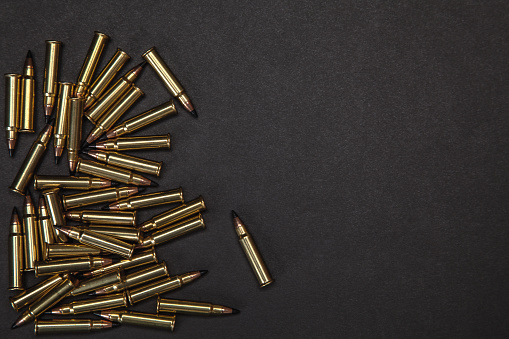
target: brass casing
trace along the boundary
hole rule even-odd
[[[120,200],[115,203],[116,207],[115,210],[134,210],[149,207],[157,206],[165,204],[178,203],[176,202],[184,203],[183,195],[183,191],[181,187],[178,188],[171,190],[152,193],[147,194],[143,195],[135,196]]]
[[[170,141],[170,134],[165,135],[157,136],[122,137],[116,138],[98,142],[96,145],[96,149],[101,150],[108,150],[121,151],[132,150],[151,149],[155,149],[166,148],[170,149],[171,144]]]
[[[21,74],[5,74],[5,124],[6,136],[7,140],[16,140],[17,136],[20,126],[20,106],[21,88],[20,84],[21,80]]]
[[[21,79],[20,111],[20,127],[19,132],[34,132],[34,113],[35,91],[35,87],[34,66],[29,66],[24,68],[23,75]]]
[[[112,137],[117,137],[134,132],[135,131],[155,122],[165,117],[176,115],[177,113],[173,100],[167,102],[149,110],[138,115],[118,125],[111,129],[108,133],[108,137],[110,137],[110,132],[113,133]]]
[[[82,67],[80,74],[77,81],[76,96],[78,98],[82,97],[86,98],[91,81],[102,52],[104,47],[107,43],[110,37],[103,33],[96,31],[92,42],[87,53],[87,55]]]
[[[24,243],[23,228],[18,216],[17,213],[13,213],[10,225],[10,229],[8,243],[8,253],[9,275],[9,290],[24,290],[23,283],[24,255]]]
[[[37,139],[35,140],[26,156],[11,185],[9,188],[13,191],[20,194],[24,194],[26,188],[30,181],[46,150],[49,141],[51,137],[52,127],[51,125],[46,125],[40,133]]]
[[[150,249],[135,253],[130,260],[122,260],[119,262],[103,267],[94,270],[88,273],[92,276],[96,276],[115,269],[118,268],[123,268],[124,270],[133,268],[152,263],[157,263],[157,258],[154,247]]]
[[[187,273],[186,274],[165,278],[152,283],[148,285],[144,285],[137,288],[126,291],[130,304],[133,305],[138,302],[145,299],[159,295],[180,287],[185,284],[190,283],[193,279],[191,274]]]
[[[86,210],[81,211],[76,211],[66,212],[66,218],[76,221],[85,223],[100,224],[117,225],[136,226],[136,211],[106,211]]]
[[[61,258],[72,257],[97,256],[105,252],[97,248],[94,248],[80,244],[69,244],[57,243],[55,244],[50,244],[46,245],[46,258],[49,259]]]
[[[85,103],[85,109],[89,108],[104,92],[108,86],[123,66],[130,58],[130,56],[119,48],[117,48],[117,51],[108,63],[95,80],[91,87]]]
[[[111,285],[119,282],[124,279],[124,272],[122,268],[117,268],[116,270],[107,272],[104,274],[87,279],[80,282],[79,286],[74,289],[71,293],[72,296],[75,296],[95,291],[103,287]]]
[[[68,161],[71,162],[71,161],[76,162],[78,158],[78,152],[80,151],[80,147],[82,135],[82,126],[83,116],[84,102],[84,98],[70,98],[69,136],[67,145],[68,151]],[[75,169],[71,168],[69,169],[72,171]]]
[[[200,213],[198,215],[169,226],[165,228],[161,229],[142,239],[141,244],[142,247],[148,247],[158,245],[164,243],[193,231],[205,228],[205,224]]]
[[[103,329],[111,327],[110,322],[103,320],[79,319],[62,319],[42,320],[36,319],[34,325],[34,334],[37,335],[60,334],[69,333],[80,333]]]
[[[138,189],[135,187],[112,187],[103,189],[69,195],[63,195],[62,200],[63,208],[66,210],[85,206],[99,203],[108,202],[114,201],[129,197],[131,195],[137,193]]]
[[[63,276],[57,274],[48,278],[17,295],[9,298],[11,304],[14,310],[17,311],[26,306],[37,300],[50,291],[54,287],[62,282],[66,279],[65,275]]]
[[[106,287],[102,290],[107,293],[119,292],[139,285],[145,283],[161,278],[169,276],[168,270],[165,261],[128,275],[121,281]]]
[[[129,259],[131,258],[134,250],[135,244],[130,244],[125,242],[107,235],[98,233],[88,230],[81,230],[76,227],[72,227],[67,235],[85,245],[98,248],[114,254],[116,254]]]
[[[174,330],[175,320],[175,315],[163,315],[143,313],[138,312],[126,311],[112,311],[108,313],[107,311],[109,320],[123,324],[128,325],[134,325],[146,327],[164,329],[172,331]]]
[[[157,313],[161,312],[174,313],[190,314],[211,315],[222,315],[224,312],[224,307],[220,305],[216,305],[211,303],[179,300],[171,299],[164,299],[159,296],[157,300]]]
[[[57,94],[57,79],[58,69],[60,54],[60,50],[62,43],[59,41],[46,40],[46,45],[45,66],[44,75],[44,86],[43,90],[44,94],[44,101],[42,105],[54,107],[55,101]]]
[[[128,307],[128,300],[125,292],[123,293],[113,294],[101,296],[83,300],[75,301],[58,307],[62,315],[69,315],[80,314],[123,307]]]
[[[25,258],[24,267],[24,271],[31,271],[35,269],[36,263],[39,259],[39,255],[40,251],[39,244],[38,223],[34,205],[32,204],[29,205],[25,204],[23,214],[23,223],[24,245],[24,260]]]
[[[183,204],[177,207],[162,213],[156,216],[140,225],[140,229],[144,232],[146,232],[164,227],[183,219],[194,214],[204,211],[206,209],[205,202],[201,196],[196,199]]]
[[[41,251],[40,260],[48,260],[47,253],[48,253],[47,249],[47,245],[55,243],[57,240],[57,236],[56,231],[53,226],[49,212],[45,204],[43,205],[39,204],[39,217],[38,219],[39,227],[40,243],[39,241]]]
[[[69,133],[70,102],[71,97],[73,92],[74,84],[69,82],[59,82],[59,94],[58,98],[56,115],[54,137],[54,147],[62,149],[65,147],[67,138]]]
[[[92,161],[89,160],[79,159],[77,166],[77,170],[78,172],[96,176],[107,179],[127,184],[140,185],[150,185],[150,180],[144,177],[129,170]]]
[[[69,189],[78,190],[87,190],[105,188],[110,186],[111,182],[108,180],[100,178],[88,177],[81,176],[81,177],[66,176],[48,175],[34,175],[34,190],[43,190],[53,188]]]
[[[117,166],[123,168],[140,172],[154,175],[159,176],[162,165],[162,162],[158,162],[124,154],[116,152],[94,151],[88,151],[90,156],[90,152],[94,153],[93,157],[98,160],[104,162],[109,165]]]
[[[83,225],[77,227],[81,230],[85,230],[87,229],[96,233],[102,234],[124,241],[138,243],[142,240],[142,232],[137,228],[127,226],[120,226],[98,225]]]
[[[65,226],[66,224],[63,211],[61,199],[59,195],[60,188],[52,188],[41,192],[45,199],[49,214],[51,218],[52,224],[54,226]],[[62,234],[59,231],[58,234]]]
[[[97,267],[101,267],[103,264],[103,258],[99,257],[90,257],[83,257],[60,259],[53,259],[49,261],[37,262],[35,266],[35,276],[51,275],[61,273],[76,272],[83,271],[87,271]]]

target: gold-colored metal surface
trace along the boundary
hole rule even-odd
[[[120,226],[98,225],[83,225],[77,227],[81,230],[85,230],[87,229],[93,232],[106,235],[123,241],[130,242],[139,243],[142,238],[142,232],[137,228],[132,227],[128,226]]]
[[[73,244],[56,243],[52,244],[46,244],[46,258],[49,259],[75,257],[93,256],[97,256],[105,252],[100,249],[94,248],[80,244]]]
[[[130,244],[120,240],[107,235],[98,233],[88,230],[81,230],[76,227],[71,227],[66,230],[66,234],[71,238],[76,240],[85,245],[101,249],[111,253],[119,255],[128,259],[131,259],[134,249],[135,244]]]
[[[38,220],[39,224],[40,246],[41,251],[40,260],[47,260],[47,245],[52,244],[56,242],[57,235],[52,223],[51,218],[48,211],[44,197],[39,198],[39,204],[38,208],[39,212],[39,216]]]
[[[70,101],[69,133],[68,144],[67,142],[68,156],[69,168],[71,173],[74,173],[78,158],[78,152],[80,151],[80,147],[82,135],[82,126],[84,103],[84,98],[71,98]]]
[[[34,133],[34,113],[35,91],[35,73],[31,57],[29,57],[25,63],[25,66],[23,71],[23,75],[21,79],[20,113],[20,127],[19,132],[27,132]]]
[[[157,263],[157,256],[154,248],[138,252],[134,254],[130,260],[122,260],[119,262],[100,268],[91,271],[84,274],[86,276],[96,276],[115,269],[118,268],[123,268],[124,270],[133,268],[152,263]]]
[[[138,187],[112,187],[103,189],[69,195],[62,195],[62,203],[65,210],[76,208],[99,203],[108,202],[119,200],[130,196],[138,192]]]
[[[140,248],[148,247],[158,245],[169,241],[173,239],[194,231],[205,228],[205,224],[200,213],[198,215],[169,226],[159,230],[146,237],[143,238],[141,242],[137,247]]]
[[[106,294],[115,292],[119,292],[124,290],[130,288],[161,278],[170,276],[169,275],[166,263],[163,260],[163,262],[133,273],[128,275],[121,281],[105,287],[101,289],[99,294]]]
[[[147,186],[151,184],[151,180],[144,177],[129,170],[96,162],[88,160],[80,159],[77,165],[77,170],[78,172],[87,174],[127,184]]]
[[[94,257],[88,256],[90,257],[64,258],[66,259],[53,259],[49,261],[37,262],[35,266],[35,273],[36,277],[46,275],[51,275],[61,273],[75,272],[82,271],[87,271],[99,267],[103,266],[107,262],[111,262],[111,259],[106,259],[99,257]]]
[[[69,132],[70,103],[74,87],[74,84],[69,82],[59,82],[59,94],[58,98],[56,116],[54,136],[54,141],[55,155],[61,156],[63,150],[66,144],[66,140],[68,136]]]
[[[66,213],[66,217],[71,220],[85,223],[100,224],[117,225],[136,226],[136,211],[106,211],[86,210],[81,211],[71,211]]]
[[[8,244],[8,253],[9,275],[9,290],[23,290],[23,280],[24,258],[24,243],[23,229],[16,209],[13,209],[10,222],[10,226]]]
[[[34,190],[43,190],[52,188],[56,188],[78,190],[87,190],[105,188],[111,186],[111,181],[106,179],[82,176],[80,177],[68,176],[46,175],[34,175]]]
[[[196,199],[183,204],[175,208],[171,209],[156,216],[147,221],[140,225],[140,229],[144,232],[146,232],[164,227],[183,219],[194,214],[207,210],[206,209],[205,202],[201,196]]]
[[[14,149],[16,144],[17,136],[20,126],[20,114],[21,80],[21,74],[5,74],[5,123],[6,137],[9,149]]]
[[[60,51],[62,43],[60,41],[48,40],[44,43],[46,43],[45,69],[44,72],[44,86],[43,90],[44,94],[44,101],[43,103],[45,111],[45,116],[48,117],[50,116],[56,100],[57,92],[57,78],[59,61],[60,55]]]
[[[101,317],[109,320],[115,322],[120,323],[123,325],[132,325],[145,327],[154,328],[164,329],[172,331],[174,330],[175,320],[175,316],[171,315],[164,315],[152,314],[128,311],[117,311],[109,310],[101,312]]]
[[[136,196],[131,197],[118,201],[109,205],[109,210],[133,210],[162,205],[165,204],[177,203],[178,202],[183,203],[183,191],[181,187],[171,190],[152,193]]]
[[[121,282],[124,278],[124,273],[122,268],[117,268],[116,270],[97,276],[81,281],[80,282],[79,286],[74,289],[71,293],[72,296],[75,296],[83,294],[92,292],[101,288],[107,286]]]
[[[112,81],[116,75],[124,65],[130,58],[130,56],[119,48],[118,47],[116,52],[102,71],[95,80],[91,86],[89,93],[86,99],[85,105],[85,109],[88,109],[104,92],[108,86]]]
[[[131,150],[152,149],[156,149],[165,148],[170,149],[171,144],[170,141],[170,134],[166,134],[168,135],[152,136],[126,137],[119,137],[119,138],[104,140],[106,141],[97,142],[95,148],[99,150],[107,150],[122,151]]]
[[[187,301],[183,300],[167,299],[161,298],[159,295],[157,302],[157,312],[179,313],[186,314],[211,315],[231,314],[233,309],[220,305],[204,302]]]
[[[57,334],[72,333],[81,333],[111,328],[111,322],[104,320],[78,319],[62,319],[42,320],[36,319],[35,322],[34,334],[39,335]]]
[[[17,311],[26,306],[37,300],[50,291],[51,289],[65,280],[67,276],[65,275],[63,276],[57,274],[53,276],[48,278],[17,295],[9,298],[12,307]]]
[[[38,226],[37,217],[34,205],[30,196],[26,196],[23,208],[23,223],[24,245],[24,260],[25,258],[24,267],[24,271],[31,271],[36,267],[36,263],[39,259],[39,241]]]
[[[94,151],[93,150],[87,152],[88,155],[98,160],[107,164],[140,172],[154,175],[159,176],[162,165],[162,162],[158,162],[124,154],[116,152]]]
[[[128,307],[128,301],[126,293],[120,293],[114,294],[101,296],[83,300],[75,301],[67,304],[61,305],[57,308],[57,314],[68,315],[81,314],[85,313],[117,308],[124,307]]]
[[[62,203],[59,193],[60,189],[58,188],[53,188],[41,192],[45,199],[48,210],[51,220],[53,226],[65,226],[66,224],[63,212]]]
[[[173,99],[167,102],[149,110],[138,115],[116,126],[107,132],[107,138],[113,138],[128,134],[133,132],[157,121],[166,117],[176,115],[177,111],[173,102]]]
[[[53,128],[51,125],[46,125],[32,145],[13,181],[9,189],[15,192],[20,194],[24,194],[26,188],[33,176],[35,171],[41,160],[46,150],[48,144],[51,137],[51,133]]]
[[[77,82],[76,95],[78,98],[82,97],[86,98],[91,81],[102,52],[110,37],[103,33],[96,31],[92,42],[87,53],[87,55],[80,72]]]

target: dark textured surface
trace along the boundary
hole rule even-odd
[[[179,106],[179,116],[141,131],[137,135],[172,133],[172,150],[143,152],[144,157],[165,161],[158,183],[163,190],[182,186],[187,201],[202,194],[210,210],[204,215],[207,229],[157,248],[159,257],[167,261],[172,274],[208,268],[209,275],[168,296],[215,302],[241,309],[241,315],[222,318],[179,316],[173,337],[233,337],[480,337],[509,335],[508,256],[509,134],[508,113],[509,8],[505,1],[391,2],[369,1],[303,2],[283,1],[206,3],[200,1],[160,2],[92,2],[4,1],[0,6],[0,69],[4,72],[20,72],[28,48],[34,53],[37,78],[37,131],[42,127],[42,79],[46,38],[64,41],[59,79],[75,82],[95,29],[112,36],[100,64],[101,68],[119,46],[133,57],[127,67],[139,63],[141,54],[154,45],[187,89],[200,117],[196,121]],[[260,291],[235,238],[230,213],[232,208],[245,220],[277,282]],[[5,253],[8,217],[13,204],[21,208],[22,197],[6,191],[35,135],[22,134],[14,158],[9,160],[4,142],[1,151],[1,198],[4,205],[4,235],[0,240]],[[137,83],[146,95],[126,116],[132,116],[168,100],[169,94],[149,68]],[[7,276],[3,276],[0,331],[4,337],[25,338],[33,332],[33,323],[13,331],[9,330],[17,316],[7,303]],[[98,337],[167,337],[165,332],[125,326],[110,332],[94,333]],[[52,154],[48,152],[38,173],[68,173],[65,160],[55,167]],[[132,309],[154,312],[154,298]],[[162,209],[141,212],[143,221]],[[5,256],[0,261],[0,272],[6,272]]]

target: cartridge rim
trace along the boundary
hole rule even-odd
[[[160,307],[161,297],[162,296],[158,295],[156,309],[156,313],[160,313]]]
[[[152,47],[144,53],[143,52],[142,57],[144,57],[151,52],[156,50],[156,47],[154,46]]]
[[[62,44],[62,42],[57,40],[45,40],[46,43],[55,44]]]
[[[144,96],[145,93],[138,87],[134,85],[133,86],[134,90],[140,93],[141,96]]]
[[[202,196],[200,195],[198,199],[199,199],[199,202],[202,206],[205,211],[206,207],[205,202]]]
[[[16,73],[5,73],[4,76],[6,77],[21,78],[21,75]]]
[[[23,195],[24,195],[24,192],[19,190],[19,189],[9,186],[9,189],[16,193]]]
[[[63,85],[74,85],[74,83],[70,82],[58,82],[58,84]]]
[[[9,302],[10,300],[11,305],[15,311],[17,311],[20,309],[15,305],[14,301],[14,297],[10,296],[12,297],[9,297]]]
[[[111,37],[106,34],[98,31],[94,31],[94,34],[97,35],[105,37],[105,38],[110,39],[110,38]]]
[[[273,281],[274,283],[274,279],[272,279],[260,285],[260,288],[264,287],[272,283]]]
[[[178,188],[179,192],[179,196],[182,203],[184,203],[183,190],[183,188],[181,186]]]

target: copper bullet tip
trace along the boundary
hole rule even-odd
[[[116,131],[112,130],[108,132],[107,131],[106,137],[109,138],[115,138],[117,135]]]

